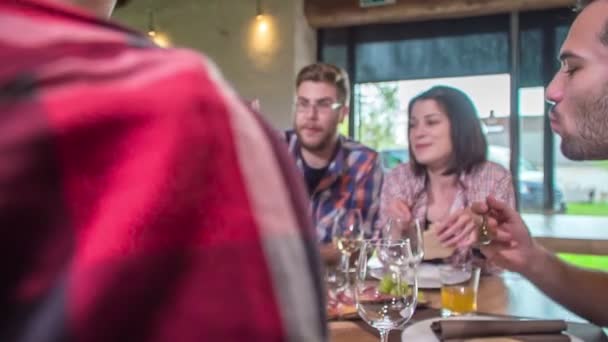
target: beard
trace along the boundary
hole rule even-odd
[[[576,131],[575,135],[564,134],[562,137],[561,148],[563,154],[568,158],[574,160],[595,160],[608,159],[608,83],[606,83],[595,96],[590,96],[580,101],[575,102],[574,120]]]
[[[332,146],[335,140],[337,129],[335,129],[324,132],[320,139],[314,142],[306,141],[301,133],[301,128],[296,128],[296,135],[301,146],[305,149],[309,151],[314,152],[323,151]]]

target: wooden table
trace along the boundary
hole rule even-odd
[[[529,228],[532,234],[541,245],[554,252],[559,253],[591,254],[596,255],[608,255],[608,238],[605,228],[608,224],[608,218],[604,217],[557,215],[523,214],[522,216]]]
[[[568,326],[568,332],[580,337],[585,341],[596,342],[608,342],[608,339],[601,329],[593,325],[587,323],[581,318],[570,312],[545,296],[525,279],[515,273],[506,273],[500,276],[481,277],[478,298],[478,311],[483,314],[502,315],[548,319],[564,319],[570,322]],[[339,342],[378,342],[379,338],[377,332],[363,321],[353,321],[329,322],[330,341]],[[424,290],[425,297],[430,301],[430,308],[417,310],[410,323],[438,316],[440,305],[439,290]],[[394,331],[390,336],[390,341],[400,341],[400,331]]]

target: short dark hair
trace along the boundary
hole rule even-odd
[[[579,13],[587,7],[587,6],[596,1],[597,0],[577,0],[574,9],[575,12]],[[604,26],[598,37],[602,44],[608,46],[608,20],[606,20],[604,24]]]
[[[580,12],[581,11],[587,6],[595,0],[577,0],[576,3],[575,8],[574,8],[576,12]]]
[[[329,83],[335,86],[337,90],[338,101],[343,104],[348,104],[350,96],[350,85],[348,75],[346,71],[334,65],[325,63],[315,63],[302,68],[297,76],[296,83],[296,87],[299,87],[301,83],[308,81]]]
[[[419,101],[426,100],[434,100],[446,112],[450,125],[450,137],[453,148],[453,152],[446,171],[444,174],[454,174],[467,173],[471,172],[473,168],[487,160],[487,142],[483,132],[476,108],[470,98],[463,92],[455,88],[444,86],[435,86],[412,99],[409,103],[408,108],[408,120],[411,120],[413,106]],[[419,176],[423,175],[426,170],[425,166],[417,162],[415,157],[411,148],[409,149],[412,171]],[[408,128],[408,142],[410,134],[410,128]]]

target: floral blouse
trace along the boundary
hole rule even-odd
[[[469,174],[461,174],[459,178],[459,188],[448,214],[467,207],[476,202],[486,201],[487,196],[491,195],[515,208],[515,198],[511,175],[507,169],[493,162],[486,162],[474,168]],[[416,176],[412,170],[409,163],[399,165],[388,173],[385,177],[381,193],[379,218],[378,222],[381,228],[388,220],[388,209],[393,200],[403,200],[410,208],[413,218],[426,223],[426,215],[428,207],[428,194],[426,190],[426,175]]]
[[[476,202],[485,201],[490,194],[497,199],[515,208],[515,198],[511,174],[507,169],[493,162],[486,162],[474,168],[470,173],[459,175],[458,190],[448,215],[471,205]],[[427,176],[416,176],[412,170],[409,163],[399,165],[388,173],[385,177],[381,193],[379,216],[377,231],[381,232],[383,227],[390,218],[388,213],[390,204],[395,200],[403,200],[410,208],[413,219],[417,219],[423,223],[423,227],[427,227],[428,194],[426,190]],[[481,263],[483,274],[495,274],[501,271],[498,267],[483,260],[477,260]],[[465,257],[468,249],[458,249],[453,256]]]

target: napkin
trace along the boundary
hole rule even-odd
[[[441,341],[462,341],[466,339],[470,339],[484,337],[501,337],[516,341],[537,342],[552,341],[556,342],[565,341],[571,341],[568,336],[561,333],[567,329],[566,323],[562,320],[509,320],[505,319],[491,320],[466,320],[440,320],[432,323],[431,328]]]
[[[449,257],[454,253],[454,248],[443,247],[440,243],[438,238],[437,238],[435,226],[431,224],[431,227],[423,233],[424,249],[424,260],[435,259],[444,259]]]

